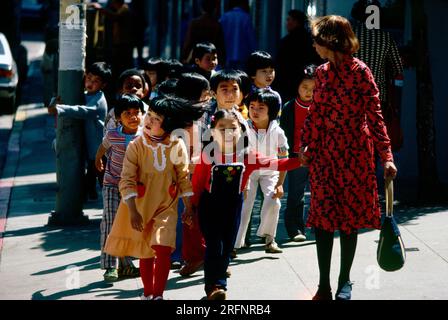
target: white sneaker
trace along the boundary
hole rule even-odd
[[[143,293],[140,297],[140,300],[153,300],[153,295],[150,295],[146,297]]]
[[[160,300],[164,300],[165,299],[161,296],[156,296],[158,297],[154,297],[152,300],[156,301]]]
[[[306,241],[306,236],[300,232],[297,235],[290,239],[293,241],[296,242],[302,242]]]

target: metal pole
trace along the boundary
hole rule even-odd
[[[83,184],[84,168],[83,145],[83,121],[69,118],[58,117],[56,139],[56,168],[58,189],[56,197],[56,209],[52,213],[48,221],[48,225],[63,226],[82,225],[88,223],[88,217],[83,215],[84,188]],[[59,48],[59,68],[58,93],[64,104],[72,105],[83,104],[83,82],[82,84],[85,56],[86,32],[85,6],[82,0],[60,0]]]

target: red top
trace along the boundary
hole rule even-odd
[[[305,120],[309,112],[309,108],[312,102],[313,101],[307,102],[302,101],[298,96],[295,101],[295,107],[294,111],[295,115],[294,138],[294,142],[293,151],[295,153],[299,153],[300,151],[300,145],[302,130]]]
[[[244,164],[245,170],[243,174],[240,193],[244,190],[250,176],[253,171],[263,168],[268,168],[272,170],[283,171],[289,171],[298,168],[301,164],[298,158],[272,159],[267,158],[258,153],[252,151],[247,155],[238,157],[234,154],[228,155],[218,154],[214,156],[215,160],[212,165],[210,158],[204,153],[202,153],[200,163],[196,165],[193,176],[192,181],[194,195],[191,199],[194,206],[197,206],[201,195],[204,190],[210,190],[211,171],[214,164],[238,163],[239,162]]]

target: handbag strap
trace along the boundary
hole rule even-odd
[[[394,194],[393,187],[393,179],[389,178],[386,178],[385,181],[385,189],[386,209],[386,216],[391,217],[393,216],[393,192]]]

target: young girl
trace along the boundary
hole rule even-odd
[[[141,124],[142,116],[144,112],[143,102],[137,97],[132,95],[124,95],[117,99],[114,110],[116,119],[118,119],[120,125],[116,128],[108,130],[102,142],[97,151],[95,163],[97,170],[101,172],[105,171],[103,182],[103,200],[104,206],[103,215],[100,228],[101,230],[101,268],[107,270],[104,274],[104,280],[110,282],[116,281],[122,276],[138,277],[140,274],[138,269],[133,264],[131,258],[118,259],[114,256],[108,255],[104,250],[107,237],[112,227],[121,199],[118,187],[122,170],[123,162],[126,149],[130,141],[134,140],[137,135],[137,130]],[[103,156],[108,152],[108,158],[104,169]]]
[[[194,193],[192,200],[193,207],[198,213],[200,227],[206,242],[206,252],[204,265],[205,283],[205,291],[209,300],[222,300],[226,298],[227,283],[226,274],[239,225],[243,198],[243,191],[252,172],[261,168],[268,168],[276,170],[289,170],[300,166],[299,159],[287,159],[275,160],[263,158],[257,153],[246,148],[245,127],[239,121],[239,116],[232,110],[223,109],[215,113],[211,120],[212,142],[204,147],[201,160],[196,166],[192,181]]]
[[[175,247],[178,199],[182,196],[188,217],[191,210],[189,198],[192,194],[192,187],[189,179],[188,156],[184,142],[174,136],[170,138],[170,133],[177,129],[188,127],[204,113],[201,107],[193,107],[185,100],[173,97],[160,97],[153,100],[144,122],[143,134],[130,143],[126,152],[119,187],[124,201],[120,205],[110,234],[106,242],[105,251],[111,255],[120,256],[131,256],[140,258],[140,272],[144,287],[143,300],[162,300],[170,268],[170,256]]]
[[[286,103],[280,118],[280,126],[284,131],[288,140],[288,143],[291,147],[290,157],[296,157],[300,150],[300,145],[301,131],[310,106],[313,100],[313,93],[315,85],[315,74],[316,66],[308,65],[298,79],[297,98]],[[308,167],[301,167],[288,172],[288,181],[287,185],[288,191],[287,204],[285,212],[284,221],[288,236],[293,241],[298,242],[302,242],[306,240],[305,229],[304,209],[305,187],[308,182]]]
[[[281,204],[280,199],[283,195],[283,184],[286,172],[279,172],[270,170],[261,170],[251,174],[247,196],[243,206],[240,225],[235,246],[236,250],[244,246],[245,238],[257,192],[259,184],[264,196],[260,217],[260,224],[257,232],[257,236],[265,238],[265,253],[281,253],[282,251],[275,242],[275,238]],[[271,159],[282,158],[287,158],[289,147],[284,133],[276,120],[280,107],[280,98],[277,93],[269,89],[262,89],[251,93],[248,99],[249,107],[248,134],[250,146],[263,155]]]

